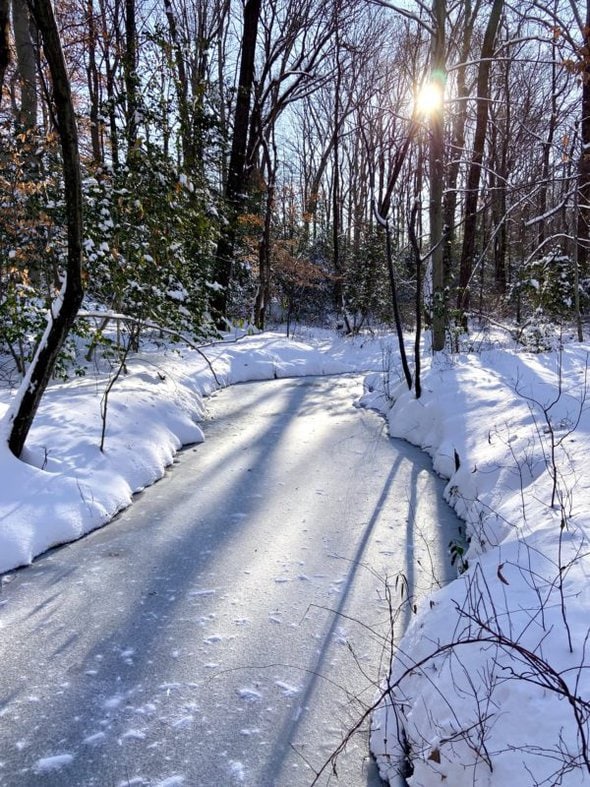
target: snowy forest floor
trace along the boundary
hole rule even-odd
[[[499,337],[486,336],[477,353],[441,354],[425,362],[422,397],[417,401],[402,383],[394,337],[387,335],[344,338],[310,329],[290,339],[279,333],[267,333],[205,348],[211,367],[195,349],[148,347],[132,359],[105,399],[109,377],[92,375],[52,386],[44,399],[22,461],[0,448],[0,572],[9,572],[57,544],[71,541],[102,525],[131,502],[133,494],[161,477],[181,445],[202,441],[203,398],[219,387],[247,380],[367,371],[364,405],[385,413],[391,434],[414,443],[431,455],[435,471],[448,479],[445,496],[465,523],[468,549],[461,543],[450,545],[460,574],[418,609],[404,637],[397,641],[390,679],[374,713],[372,743],[383,777],[393,778],[407,758],[413,767],[409,785],[522,785],[590,785],[588,641],[590,497],[590,419],[587,397],[589,344],[567,343],[555,352],[536,354],[521,351]],[[11,391],[0,393],[0,416],[7,409]],[[400,604],[399,615],[414,607],[411,597]],[[104,452],[99,448],[106,409]]]

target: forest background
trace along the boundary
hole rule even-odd
[[[349,332],[395,320],[398,328],[431,326],[434,349],[469,347],[468,317],[511,322],[526,345],[541,350],[556,323],[575,318],[580,336],[587,292],[590,222],[590,6],[567,0],[521,3],[435,0],[431,3],[344,0],[245,0],[68,0],[55,3],[0,0],[1,149],[0,154],[0,335],[3,381],[12,384],[27,371],[44,329],[48,306],[58,296],[68,265],[80,266],[76,308],[85,290],[83,309],[50,365],[52,376],[83,372],[76,356],[82,339],[88,360],[97,352],[117,360],[137,346],[143,331],[157,329],[195,341],[209,337],[229,322],[265,327],[270,319],[340,325]],[[69,184],[63,143],[77,129],[79,147],[72,159],[80,185]],[[80,189],[78,248],[72,249],[72,192]],[[404,363],[406,382],[419,393],[419,381]],[[20,455],[27,428],[10,445]],[[65,92],[58,89],[60,46]],[[68,123],[59,109],[69,103],[73,114]]]

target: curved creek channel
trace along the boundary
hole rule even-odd
[[[3,590],[0,609],[0,785],[24,787],[106,787],[124,785],[211,787],[308,787],[345,735],[375,697],[378,684],[388,673],[390,617],[386,594],[388,584],[397,603],[396,578],[403,575],[418,604],[431,589],[455,576],[448,557],[448,543],[457,536],[459,522],[442,498],[443,482],[432,471],[429,457],[406,443],[389,439],[382,418],[352,405],[363,389],[361,376],[280,380],[242,384],[219,392],[209,399],[204,444],[185,449],[164,479],[137,497],[136,502],[106,527],[38,559],[32,566],[13,573]],[[332,767],[325,768],[316,784],[373,787],[381,783],[368,753],[368,732],[365,724]]]

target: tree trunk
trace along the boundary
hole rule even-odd
[[[99,0],[100,16],[102,29],[101,33],[104,47],[104,64],[106,79],[106,87],[109,124],[109,137],[113,169],[118,170],[120,164],[119,155],[119,137],[116,112],[117,108],[117,98],[115,88],[115,81],[116,58],[111,55],[111,28],[107,16],[107,9],[105,0]],[[118,18],[118,1],[114,10],[115,18]]]
[[[12,14],[14,35],[21,96],[21,100],[18,119],[19,125],[26,129],[35,128],[37,121],[37,96],[36,73],[36,60],[33,42],[31,35],[31,21],[27,4],[21,0],[12,0]]]
[[[581,149],[578,170],[578,203],[577,236],[578,247],[577,256],[579,269],[582,276],[588,276],[590,253],[590,0],[586,0],[586,18],[583,33],[584,40],[582,49],[584,60],[584,70],[582,74],[582,86]]]
[[[444,156],[444,119],[443,102],[431,115],[430,158],[430,192],[429,209],[433,299],[432,310],[432,351],[442,351],[445,345],[445,312],[443,224]],[[439,83],[440,89],[444,91],[445,77],[445,34],[446,0],[433,0],[433,12],[435,20],[435,33],[432,44],[431,58],[432,78]]]
[[[123,65],[126,94],[126,120],[127,160],[128,164],[134,152],[138,136],[138,95],[137,56],[137,41],[136,18],[135,0],[125,0],[125,54],[123,60]]]
[[[11,60],[10,49],[9,26],[9,12],[10,0],[0,0],[0,107],[1,105],[5,74],[6,70]]]
[[[175,84],[180,124],[180,133],[184,163],[185,167],[191,171],[195,160],[195,152],[191,132],[191,116],[188,95],[188,80],[185,65],[184,55],[179,41],[177,24],[171,0],[164,0],[164,5],[176,67]]]
[[[453,268],[456,234],[455,224],[457,204],[457,185],[465,143],[465,132],[468,101],[468,91],[466,81],[466,74],[472,42],[474,23],[477,15],[473,13],[470,0],[465,0],[464,7],[465,21],[461,45],[460,60],[457,70],[456,83],[457,95],[453,114],[451,148],[453,154],[449,163],[443,205],[444,240],[443,259],[445,285],[449,282]]]
[[[459,311],[464,315],[469,308],[470,296],[470,283],[472,275],[477,225],[477,206],[489,112],[491,60],[493,56],[495,42],[503,7],[504,0],[494,0],[484,37],[478,71],[477,90],[477,114],[472,157],[468,171],[465,202],[464,236],[461,255],[457,304]]]
[[[244,7],[244,18],[243,37],[238,88],[234,119],[232,142],[225,193],[225,199],[230,213],[227,224],[221,233],[217,244],[216,261],[216,280],[222,287],[216,291],[212,304],[215,316],[220,323],[226,318],[229,302],[229,290],[232,278],[233,260],[236,232],[236,221],[240,211],[246,186],[244,182],[250,113],[252,87],[254,80],[256,44],[261,8],[261,0],[246,0]]]
[[[88,43],[87,50],[88,54],[87,75],[87,80],[90,103],[89,113],[92,153],[93,162],[97,166],[101,164],[103,159],[101,140],[101,135],[99,75],[96,60],[97,36],[93,0],[87,0],[87,23]]]
[[[264,330],[270,301],[272,266],[272,222],[275,203],[277,160],[277,151],[274,133],[271,143],[265,141],[263,145],[264,157],[264,162],[267,172],[266,179],[267,187],[265,201],[264,223],[258,251],[259,265],[259,283],[254,306],[254,324],[258,329]],[[272,145],[272,156],[271,154],[270,145]]]
[[[52,374],[58,354],[76,317],[83,295],[81,271],[82,251],[82,198],[77,129],[69,81],[58,32],[50,0],[29,0],[30,8],[42,39],[45,55],[51,74],[56,115],[61,146],[67,221],[68,250],[66,275],[60,294],[52,304],[47,326],[28,371],[6,416],[3,423],[9,448],[19,458],[42,397]]]
[[[340,93],[342,81],[342,71],[340,57],[340,39],[338,25],[337,6],[335,3],[335,37],[336,79],[334,93],[333,126],[334,131],[333,146],[333,179],[332,202],[332,230],[334,281],[333,294],[333,304],[337,314],[344,312],[344,288],[343,284],[344,268],[341,257],[340,238],[341,199],[340,166]]]

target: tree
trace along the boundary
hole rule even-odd
[[[0,0],[0,105],[4,86],[5,74],[11,59],[10,50],[10,44],[9,31],[10,25],[9,14],[10,0]]]
[[[228,221],[219,238],[216,256],[216,279],[221,288],[217,290],[213,303],[216,318],[222,322],[227,316],[229,289],[232,276],[232,260],[235,243],[236,221],[242,201],[242,195],[245,187],[244,180],[249,128],[250,124],[251,96],[255,72],[256,42],[261,9],[261,0],[245,0],[244,8],[242,46],[237,97],[235,108],[231,150],[228,172],[224,195],[230,214]]]
[[[584,24],[580,24],[583,38],[583,43],[579,50],[582,60],[581,80],[582,84],[581,117],[581,147],[578,170],[578,218],[577,233],[578,249],[577,253],[579,267],[584,274],[588,273],[590,254],[590,0],[586,0],[586,11]],[[578,11],[573,4],[574,11]]]
[[[490,74],[495,42],[503,7],[504,0],[494,0],[486,28],[478,68],[476,110],[476,123],[472,156],[468,171],[465,197],[463,239],[460,265],[457,307],[463,315],[469,307],[470,297],[470,287],[475,249],[475,241],[477,221],[479,190],[489,114],[490,92]]]
[[[442,99],[432,110],[430,116],[430,189],[429,210],[433,300],[432,309],[432,350],[437,351],[443,350],[445,345],[445,324],[446,318],[443,231],[444,155],[444,103]],[[433,14],[434,26],[431,51],[431,78],[443,97],[446,81],[446,45],[445,36],[446,0],[433,0]]]
[[[37,122],[37,96],[36,73],[36,60],[33,42],[31,35],[31,21],[27,4],[21,0],[12,0],[12,11],[13,27],[20,87],[20,104],[18,120],[21,127],[25,129],[33,129]]]
[[[29,0],[29,6],[34,20],[42,39],[44,52],[51,74],[56,118],[62,153],[62,160],[67,217],[68,240],[67,265],[61,291],[51,306],[46,330],[38,346],[33,360],[12,404],[4,418],[8,446],[15,456],[20,456],[37,410],[52,374],[59,353],[75,320],[83,298],[82,273],[82,198],[80,164],[76,120],[69,80],[51,0]]]
[[[137,39],[136,6],[135,0],[125,0],[125,44],[123,60],[123,66],[126,97],[126,119],[127,163],[132,159],[137,142],[139,125],[138,119],[139,107],[137,63]]]

